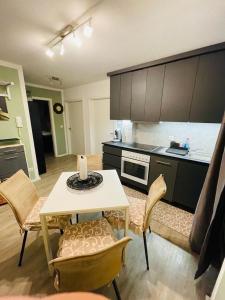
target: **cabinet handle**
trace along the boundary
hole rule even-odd
[[[10,157],[4,159],[6,160],[9,160],[17,158],[19,156],[14,156]]]
[[[167,162],[157,160],[156,163],[161,164],[167,166],[171,166],[171,164]]]

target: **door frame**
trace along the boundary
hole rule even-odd
[[[52,98],[40,97],[33,96],[31,97],[32,101],[34,100],[47,101],[48,103],[50,118],[51,128],[52,134],[53,146],[54,156],[57,157],[58,155],[58,151],[56,139],[56,133],[54,119],[53,107],[53,103]]]
[[[86,154],[86,136],[85,123],[85,119],[84,104],[82,99],[77,99],[75,100],[71,100],[69,101],[65,100],[65,109],[66,117],[67,115],[65,122],[66,120],[66,132],[68,139],[68,152],[69,154],[73,154],[72,151],[72,146],[70,124],[70,118],[69,109],[69,105],[75,103],[80,102],[82,106],[83,120],[83,132],[84,146],[84,150]]]

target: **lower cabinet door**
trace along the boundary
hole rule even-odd
[[[165,196],[164,197],[165,200],[172,202],[173,200],[173,196],[177,170],[178,161],[158,156],[151,156],[150,167],[149,179],[149,183],[152,184],[157,177],[161,174],[163,174],[167,187],[167,192]]]
[[[121,170],[118,168],[116,168],[107,164],[103,163],[103,170],[116,170],[119,177],[121,177]]]
[[[190,209],[192,211],[194,211],[196,207],[204,182],[208,168],[208,164],[202,164],[193,162],[185,161],[181,161],[178,168],[177,175],[176,183],[174,193],[174,201],[179,204]]]

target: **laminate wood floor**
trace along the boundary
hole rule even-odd
[[[182,249],[154,233],[148,236],[147,240],[149,252],[150,271],[146,271],[143,242],[142,238],[130,233],[133,239],[128,248],[127,252],[127,263],[117,280],[122,299],[140,300],[149,299],[177,300],[184,299],[205,299],[205,295],[210,293],[213,287],[216,276],[216,271],[211,269],[200,279],[195,282],[193,278],[197,265],[197,257]],[[0,296],[11,295],[45,295],[55,293],[52,280],[49,276],[48,271],[41,234],[33,233],[29,233],[22,268],[17,268],[18,257],[21,245],[21,238],[17,224],[13,215],[8,205],[0,206],[0,224],[1,228],[0,235]],[[72,171],[76,169],[76,159],[73,155],[60,158],[48,158],[47,165],[48,172],[41,176],[41,180],[35,183],[40,195],[44,196],[48,195],[54,184],[62,171]],[[97,169],[101,168],[101,163],[100,158],[92,156],[88,159],[89,169]],[[101,293],[111,299],[116,299],[112,286],[99,289],[97,292]],[[51,240],[53,248],[56,252],[59,235],[58,231],[52,231]],[[82,220],[91,216],[80,216]]]

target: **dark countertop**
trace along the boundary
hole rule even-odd
[[[202,154],[195,153],[194,151],[190,151],[187,155],[183,156],[165,152],[168,149],[165,147],[148,145],[144,144],[137,143],[133,143],[129,144],[130,143],[116,142],[111,141],[109,142],[103,142],[102,144],[114,147],[131,150],[135,151],[136,150],[143,153],[150,154],[165,156],[179,159],[208,164],[210,163],[211,158]]]

